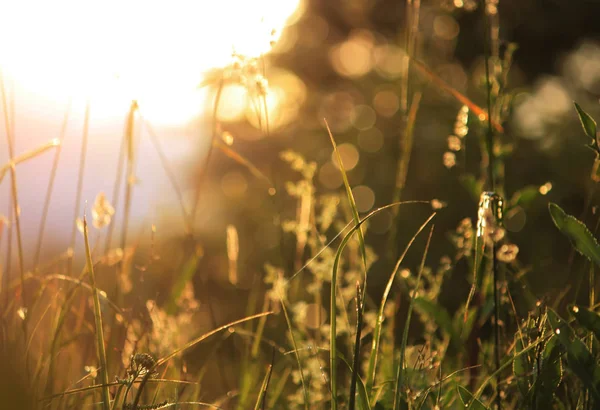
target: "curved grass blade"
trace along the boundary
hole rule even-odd
[[[555,203],[549,203],[549,211],[553,221],[556,226],[570,241],[576,250],[591,261],[600,267],[600,246],[594,236],[584,224],[573,216],[565,213],[563,209]]]
[[[155,368],[162,365],[177,355],[225,329],[227,329],[233,326],[255,319],[272,314],[273,312],[269,311],[245,317],[221,326],[194,339],[169,354],[158,360],[154,364],[146,373],[141,381],[132,406],[133,410],[137,410],[142,391],[150,378]]]
[[[329,314],[331,319],[330,330],[330,387],[332,402],[332,408],[337,405],[336,401],[337,393],[336,381],[337,377],[336,360],[337,356],[336,331],[337,310],[336,301],[336,293],[337,275],[338,267],[342,252],[353,234],[360,229],[361,225],[375,215],[384,210],[392,207],[415,202],[400,202],[386,205],[371,212],[367,215],[347,233],[342,240],[335,255],[334,260],[331,279],[330,310]]]
[[[394,410],[401,410],[402,400],[401,395],[404,382],[404,365],[407,342],[408,342],[408,335],[412,313],[414,306],[414,301],[418,293],[420,283],[423,271],[425,267],[425,263],[434,229],[434,225],[430,229],[428,238],[422,258],[416,282],[415,288],[411,296],[404,328],[400,353],[400,360],[397,372],[397,376],[394,397]]]
[[[437,214],[433,213],[428,218],[419,228],[407,244],[402,254],[398,260],[384,290],[378,312],[374,330],[373,333],[373,338],[366,380],[366,388],[369,395],[371,394],[375,377],[379,346],[381,335],[381,329],[383,321],[385,306],[397,273],[406,255],[417,237],[424,229],[434,217]]]
[[[89,241],[87,220],[84,214],[83,222],[87,269],[89,273],[93,290],[93,300],[96,335],[97,352],[99,361],[101,381],[103,385],[102,390],[102,408],[105,410],[110,410],[110,394],[108,385],[109,381],[105,347],[101,310],[99,296],[99,292],[96,286],[96,282]]]
[[[268,311],[246,317],[229,323],[221,326],[194,339],[183,346],[177,349],[168,355],[158,360],[157,361],[155,367],[157,367],[165,363],[174,357],[186,350],[203,341],[209,337],[221,331],[229,328],[236,325],[255,319],[272,314],[274,312]]]

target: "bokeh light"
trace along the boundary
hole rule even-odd
[[[349,171],[355,168],[358,163],[359,159],[359,152],[353,144],[347,143],[343,143],[338,146],[337,150],[341,158],[343,166],[345,171]],[[339,164],[335,153],[332,153],[332,158],[331,160],[334,164],[336,168],[339,168]]]
[[[356,205],[359,212],[367,212],[371,210],[375,202],[375,194],[372,189],[365,185],[360,185],[353,188],[352,190]]]
[[[347,40],[331,49],[330,54],[330,59],[334,70],[343,76],[352,78],[360,77],[368,73],[373,68],[373,60],[371,51],[374,44],[374,39],[372,33],[364,30],[358,30],[351,34]]]

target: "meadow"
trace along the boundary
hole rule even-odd
[[[84,110],[79,154],[73,158],[61,158],[69,113],[65,114],[61,135],[31,150],[18,152],[19,133],[14,120],[14,94],[0,75],[0,101],[7,163],[0,165],[0,183],[9,205],[0,217],[0,408],[5,409],[320,409],[600,409],[600,305],[595,294],[600,256],[597,184],[600,180],[600,140],[597,125],[598,101],[586,95],[567,106],[564,125],[559,114],[542,122],[518,73],[519,44],[501,40],[500,0],[422,2],[406,0],[394,37],[360,28],[346,36],[325,27],[316,12],[298,19],[290,60],[266,53],[254,57],[233,52],[229,65],[212,70],[198,87],[209,91],[210,105],[202,134],[206,149],[189,164],[176,164],[168,154],[169,141],[154,127],[142,101],[131,100],[116,152],[113,189],[88,198],[90,163],[98,153],[88,148],[95,102],[89,98]],[[149,154],[140,152],[140,140],[146,138],[157,159],[154,165],[168,182],[159,194],[173,202],[156,216],[143,215],[134,193],[149,180],[139,177]],[[461,15],[473,21],[482,41],[477,68],[469,72],[439,61],[460,31]],[[65,160],[73,162],[73,220],[58,230],[51,227],[58,169]],[[49,166],[34,193],[42,205],[39,216],[24,212],[22,169],[44,159]],[[311,78],[333,83],[333,74],[315,74],[299,61],[328,38],[335,45],[309,58],[331,66],[340,82],[324,90],[310,88]],[[536,146],[514,118],[544,124]],[[247,105],[243,116],[232,115],[241,89]],[[280,66],[295,61],[298,77]],[[561,101],[542,98],[541,104],[557,107]],[[357,18],[363,11],[358,7],[344,11]]]

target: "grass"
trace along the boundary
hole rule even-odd
[[[547,186],[519,188],[511,198],[506,197],[503,174],[511,154],[502,150],[510,136],[504,126],[510,118],[505,99],[512,96],[508,81],[514,46],[501,57],[493,34],[499,21],[481,2],[477,17],[485,23],[485,73],[479,93],[471,98],[451,86],[419,59],[421,1],[408,0],[399,97],[399,150],[390,169],[390,203],[363,213],[354,191],[356,174],[344,168],[344,155],[337,143],[348,136],[333,134],[333,118],[318,130],[340,172],[340,189],[325,192],[319,184],[320,162],[284,146],[277,171],[254,162],[221,135],[223,126],[218,121],[224,87],[242,78],[265,143],[270,145],[277,132],[269,123],[266,59],[235,56],[236,62],[218,77],[210,139],[190,204],[154,129],[134,100],[126,120],[111,201],[123,219],[117,249],[112,243],[115,226],[110,210],[94,203],[93,225],[108,225],[105,237],[93,235],[85,215],[82,221],[85,255],[75,255],[78,230],[74,222],[68,249],[48,262],[40,261],[45,229],[71,108],[67,108],[58,139],[18,155],[10,99],[0,83],[9,161],[0,168],[0,184],[9,174],[11,217],[0,233],[8,236],[0,299],[0,359],[9,364],[0,374],[0,399],[26,409],[67,409],[140,410],[165,408],[266,409],[501,409],[598,408],[600,404],[600,307],[596,301],[596,270],[600,265],[600,245],[596,237],[600,222],[586,212],[579,219],[554,202],[529,213],[552,221],[560,246],[579,255],[568,269],[582,269],[588,279],[586,300],[547,304],[555,295],[533,295],[526,282],[530,266],[518,258],[518,248],[503,222],[512,211],[543,201]],[[467,131],[456,137],[466,159],[466,144],[474,144],[479,164],[461,163],[458,177],[481,203],[457,204],[468,216],[447,233],[440,228],[448,218],[440,201],[429,198],[407,199],[416,158],[412,156],[418,126],[431,120],[420,111],[426,106],[429,84],[461,105],[457,116]],[[244,221],[227,221],[222,249],[206,246],[197,222],[203,194],[212,188],[208,166],[217,164],[218,154],[252,178],[253,195],[277,204],[275,223],[261,221],[258,228],[276,227],[277,245],[264,251],[264,266],[251,265],[245,255],[249,248]],[[136,209],[133,194],[139,140],[147,133],[173,190],[185,226],[181,236],[171,244],[152,226],[151,247],[143,247],[129,232]],[[20,215],[18,169],[55,149],[33,254],[24,252]],[[91,102],[86,105],[74,200],[76,216],[80,215],[90,128]],[[598,167],[600,152],[595,119],[578,103],[573,107]],[[383,242],[371,236],[378,217],[394,216]],[[226,264],[204,264],[205,252],[221,252]],[[208,265],[228,280],[216,286],[207,276]],[[12,269],[12,233],[16,238],[18,266]],[[234,296],[235,304],[216,294],[224,288]],[[124,203],[119,205],[119,193],[125,183]],[[594,205],[593,190],[585,202]],[[84,256],[85,266],[79,266],[77,256]],[[484,108],[474,103],[485,99]]]

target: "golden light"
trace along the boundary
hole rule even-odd
[[[5,76],[15,82],[17,88],[54,102],[61,102],[70,97],[78,99],[91,99],[97,115],[122,113],[132,99],[137,99],[145,115],[161,123],[176,123],[189,120],[203,111],[202,103],[208,98],[197,88],[207,70],[226,66],[231,60],[232,51],[249,56],[259,56],[271,50],[271,43],[299,12],[300,0],[223,0],[216,2],[192,1],[86,1],[66,0],[48,1],[24,0],[11,2],[2,2],[0,9],[2,20],[0,27],[0,65]]]

